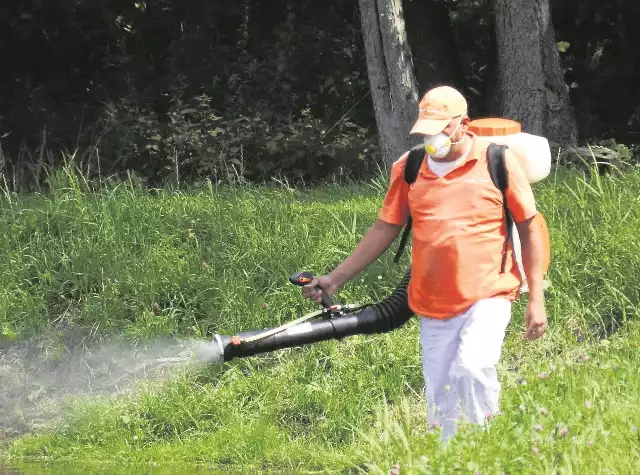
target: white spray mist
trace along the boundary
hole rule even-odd
[[[165,380],[185,369],[222,362],[222,355],[214,342],[201,340],[178,341],[174,339],[160,339],[143,345],[135,346],[121,338],[88,345],[82,340],[63,344],[59,342],[33,341],[22,342],[0,352],[0,439],[16,436],[48,425],[61,416],[66,398],[79,396],[94,397],[115,395],[135,388],[137,383],[146,380]]]

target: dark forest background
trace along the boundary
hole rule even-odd
[[[353,0],[264,0],[175,2],[170,0],[131,1],[117,0],[27,0],[20,2],[2,2],[0,9],[0,171],[17,192],[43,182],[47,171],[70,160],[90,177],[122,176],[131,172],[150,184],[208,179],[226,182],[239,179],[262,180],[276,176],[311,181],[338,176],[365,177],[378,167],[376,131],[357,1]],[[640,4],[637,0],[551,0],[551,13],[564,74],[579,129],[579,143],[602,144],[633,155],[640,140]],[[472,117],[495,115],[496,45],[491,1],[484,0],[404,0],[403,5],[407,35],[411,49],[419,94],[444,81],[461,88],[470,101]],[[430,28],[423,27],[428,15]]]

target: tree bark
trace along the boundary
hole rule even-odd
[[[488,50],[486,79],[484,82],[482,92],[483,97],[484,115],[489,116],[502,115],[502,110],[500,92],[500,73],[497,42],[496,36],[495,19],[491,26],[491,32],[488,41]]]
[[[494,8],[499,70],[499,83],[501,116],[520,121],[525,132],[544,136],[556,144],[569,146],[577,143],[577,129],[574,113],[570,103],[568,89],[564,79],[550,14],[549,0],[495,0]]]
[[[444,85],[454,87],[461,91],[465,89],[464,71],[461,65],[453,31],[447,8],[440,2],[432,0],[414,0],[409,2],[404,2],[403,10],[405,19],[408,42],[411,48],[417,89],[420,96],[433,87]]]
[[[401,0],[359,0],[359,5],[369,80],[378,132],[381,155],[384,165],[389,166],[411,147],[416,140],[410,137],[409,132],[417,116],[418,97],[410,49],[407,41],[402,9]]]

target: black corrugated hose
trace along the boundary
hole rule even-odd
[[[216,334],[212,341],[222,356],[223,361],[229,361],[234,358],[251,356],[284,348],[301,346],[331,339],[341,339],[348,336],[359,334],[372,334],[389,332],[403,326],[414,314],[408,304],[408,287],[411,276],[411,267],[409,266],[400,282],[391,294],[381,301],[367,306],[363,309],[351,314],[298,324],[261,339],[260,334],[272,332],[272,329],[242,332],[234,336],[220,335]],[[251,342],[242,342],[248,338],[252,338]]]

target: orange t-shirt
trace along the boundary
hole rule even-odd
[[[486,154],[489,141],[468,133],[472,138],[471,150],[455,168],[441,178],[429,170],[426,156],[415,182],[410,188],[404,180],[404,172],[408,151],[392,165],[390,184],[379,217],[383,221],[399,225],[405,224],[410,210],[412,218],[412,275],[408,290],[409,306],[417,315],[441,319],[453,317],[463,312],[479,300],[495,296],[503,296],[513,301],[517,298],[522,279],[510,244],[504,275],[501,269],[506,234],[501,191],[491,182]],[[507,149],[505,159],[508,176],[507,203],[515,221],[520,222],[535,216],[537,211],[533,192],[523,170],[511,152]]]

